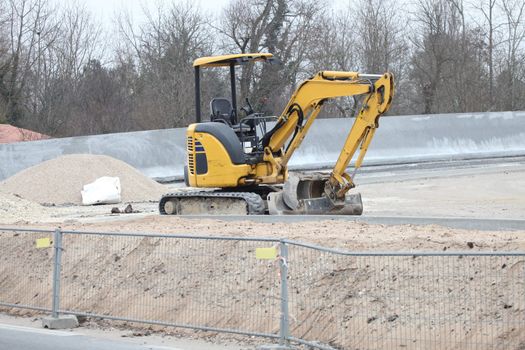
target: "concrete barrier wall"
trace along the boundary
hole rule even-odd
[[[380,119],[380,125],[365,158],[364,165],[389,164],[438,160],[446,160],[525,155],[525,111],[518,112],[504,112],[424,115],[385,117]],[[305,139],[304,146],[298,149],[289,166],[301,167],[316,164],[322,166],[332,166],[337,158],[353,121],[349,119],[327,119],[316,121],[311,131]]]
[[[368,152],[364,164],[372,165],[443,160],[525,155],[525,112],[504,112],[385,117],[380,120],[380,126]],[[135,167],[149,177],[168,180],[182,178],[185,159],[185,128],[170,129],[45,140],[0,145],[0,181],[26,168],[47,160],[66,154],[86,153],[107,155],[124,161]],[[314,123],[310,132],[299,149],[291,160],[290,167],[297,169],[317,169],[333,165],[352,125],[353,119],[319,119]]]
[[[183,173],[183,165],[185,161],[185,129],[172,129],[145,131],[65,138],[0,145],[0,181],[26,168],[57,157],[68,154],[96,154],[107,155],[121,160],[135,167],[147,176],[154,178],[181,177]]]

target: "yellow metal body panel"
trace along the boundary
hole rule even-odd
[[[199,58],[194,61],[193,66],[196,67],[214,67],[229,66],[232,61],[236,64],[238,59],[244,59],[250,61],[261,61],[273,57],[273,55],[269,53],[246,53],[244,54],[235,54],[218,56],[204,57]]]
[[[252,171],[252,166],[245,164],[238,165],[233,164],[227,151],[220,141],[216,138],[208,133],[196,132],[194,131],[196,124],[193,124],[188,127],[186,135],[187,136],[188,178],[190,186],[195,187],[236,187],[240,185],[241,179],[249,175]],[[206,154],[207,166],[207,172],[203,174],[197,174],[197,154]],[[203,150],[199,147],[195,145],[199,142],[202,146]]]

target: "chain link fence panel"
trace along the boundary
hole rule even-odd
[[[256,249],[275,245],[274,241],[247,239],[205,238],[164,235],[138,235],[64,232],[62,261],[61,302],[61,312],[70,313],[199,329],[223,331],[272,337],[277,337],[279,331],[280,311],[280,291],[279,266],[272,261],[256,259]]]
[[[54,267],[53,235],[54,231],[44,230],[0,229],[0,246],[2,250],[0,257],[0,308],[7,310],[14,308],[47,311],[51,311],[52,299],[53,265]],[[37,240],[41,240],[39,246],[37,248]]]
[[[525,348],[525,255],[509,253],[343,253],[327,249],[291,244],[289,250],[290,333],[295,340],[322,348],[349,349],[521,349]]]

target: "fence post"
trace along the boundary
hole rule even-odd
[[[282,346],[289,346],[289,321],[288,298],[288,247],[285,242],[281,241],[280,244],[280,264],[281,286],[281,307],[280,330],[280,340],[279,344]]]
[[[54,230],[54,237],[53,241],[54,249],[53,282],[52,289],[52,313],[51,317],[46,317],[42,318],[42,325],[44,328],[57,329],[68,329],[76,327],[79,325],[76,316],[72,315],[65,315],[59,316],[60,304],[60,289],[61,269],[63,245],[62,240],[63,234],[60,228]]]
[[[52,312],[52,318],[58,318],[58,311],[60,307],[60,287],[61,267],[62,245],[62,233],[59,227],[54,232],[54,257],[53,280],[53,287]]]

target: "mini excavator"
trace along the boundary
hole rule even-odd
[[[363,74],[355,72],[333,71],[321,71],[299,85],[279,117],[270,117],[254,112],[247,98],[245,107],[240,108],[246,115],[238,121],[235,81],[236,66],[257,62],[272,64],[277,60],[269,53],[240,54],[197,58],[193,64],[195,71],[196,123],[189,125],[186,132],[187,162],[184,169],[185,182],[191,189],[164,195],[159,202],[160,215],[235,215],[336,214],[361,215],[363,208],[360,193],[348,194],[355,185],[352,177],[346,170],[356,151],[360,149],[354,168],[359,168],[377,128],[379,117],[389,110],[394,91],[393,74]],[[343,96],[363,96],[361,106],[334,167],[330,173],[300,173],[288,172],[287,164],[302,142],[320,111],[325,101]],[[210,103],[210,122],[201,122],[200,70],[205,67],[229,67],[231,84],[231,100],[224,98],[214,98]]]

